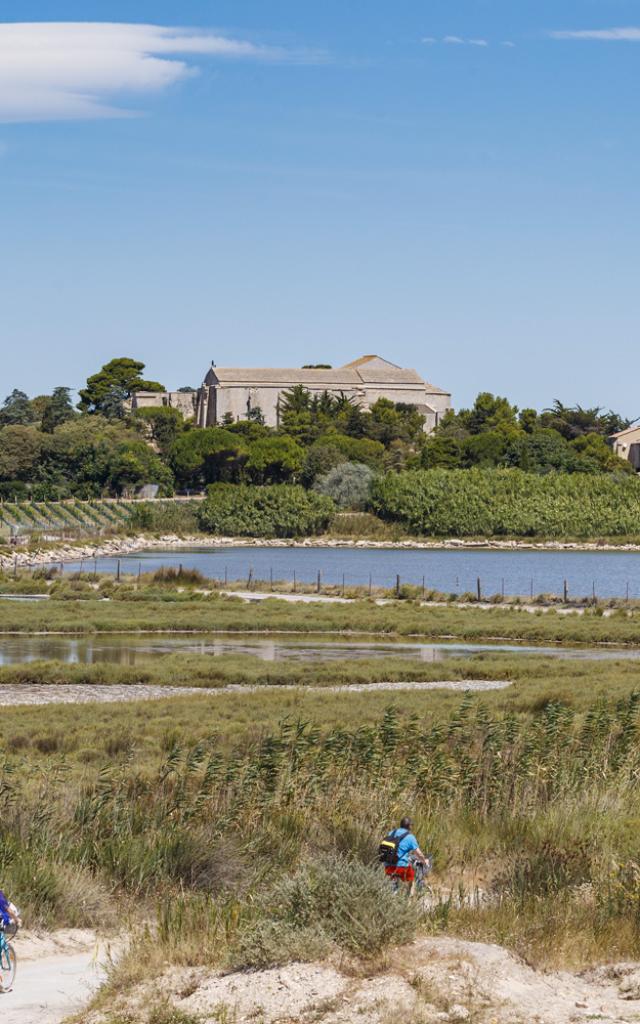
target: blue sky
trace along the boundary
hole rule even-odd
[[[469,404],[480,389],[507,394],[520,405],[547,406],[553,399],[612,407],[631,417],[639,416],[640,208],[640,0],[225,0],[128,0],[124,2],[5,0],[0,9],[0,325],[2,344],[0,392],[18,386],[34,395],[61,384],[77,387],[109,357],[128,354],[146,361],[148,374],[171,387],[199,384],[212,358],[220,365],[339,364],[373,351],[417,370],[453,392],[455,405]]]

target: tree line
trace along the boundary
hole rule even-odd
[[[128,401],[136,391],[165,391],[162,383],[144,378],[144,364],[129,358],[113,359],[88,379],[75,406],[68,387],[55,387],[50,394],[30,398],[20,390],[11,391],[0,409],[0,498],[51,500],[73,496],[81,498],[135,494],[143,484],[158,484],[161,494],[200,492],[211,484],[260,485],[296,484],[319,492],[347,509],[368,507],[373,480],[411,470],[519,469],[531,474],[625,474],[633,472],[629,464],[615,455],[607,438],[629,424],[622,416],[597,408],[568,407],[557,401],[543,412],[518,408],[502,397],[481,393],[471,408],[447,413],[433,435],[424,434],[424,418],[414,406],[381,399],[366,411],[345,395],[313,394],[300,385],[282,395],[279,428],[266,427],[260,408],[252,408],[241,422],[228,418],[219,426],[199,428],[174,408],[164,406],[131,410]]]

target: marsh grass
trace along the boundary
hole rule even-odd
[[[495,607],[488,609],[422,606],[419,602],[400,602],[381,606],[364,598],[348,604],[292,604],[275,598],[248,604],[236,596],[203,595],[194,588],[156,587],[137,588],[134,583],[106,584],[107,590],[83,580],[53,582],[50,601],[29,603],[3,602],[1,610],[0,632],[56,632],[81,633],[118,632],[274,632],[440,638],[475,641],[496,640],[594,645],[599,644],[637,645],[640,634],[640,609],[617,608],[605,617],[602,607],[589,608],[580,615],[563,615],[553,608],[533,614],[520,609]]]
[[[188,696],[146,704],[3,708],[0,735],[0,876],[32,924],[109,926],[125,917],[138,929],[131,949],[114,969],[113,987],[164,971],[165,965],[256,966],[334,954],[374,959],[418,931],[445,932],[504,943],[535,964],[580,966],[602,959],[640,956],[640,754],[638,668],[632,661],[572,661],[491,653],[441,664],[394,659],[334,662],[263,662],[242,654],[217,658],[175,654],[134,665],[37,663],[0,669],[0,683],[166,683],[204,687],[251,683],[257,692]],[[483,639],[494,634],[550,642],[637,642],[638,614],[618,611],[608,619],[591,612],[579,617],[397,605],[297,606],[272,601],[256,606],[168,586],[114,588],[115,600],[98,603],[94,583],[79,579],[81,600],[65,591],[44,606],[3,606],[3,628],[85,631],[175,628],[213,630],[339,631],[337,627],[382,637],[415,634]],[[435,855],[439,906],[421,916],[389,895],[374,862],[380,836],[409,810],[422,843]],[[390,707],[388,692],[332,694],[326,684],[445,678],[511,679],[510,689],[463,698],[452,692],[402,692]],[[276,691],[274,682],[298,686],[294,691]],[[471,907],[462,896],[479,893]]]
[[[555,701],[580,712],[599,699],[625,699],[638,685],[638,665],[631,661],[561,660],[536,656],[488,655],[430,663],[388,659],[318,663],[266,662],[247,655],[210,656],[177,654],[143,662],[135,666],[104,664],[87,665],[37,662],[0,668],[0,684],[39,685],[71,683],[76,685],[149,683],[219,688],[230,683],[241,687],[236,693],[180,697],[136,703],[4,707],[1,711],[0,751],[15,765],[50,765],[63,758],[68,772],[78,776],[106,762],[119,763],[130,757],[152,768],[174,744],[193,745],[214,735],[221,750],[253,742],[288,716],[308,718],[324,731],[341,726],[352,728],[376,721],[392,698],[407,715],[427,716],[434,722],[446,719],[459,704],[460,695],[452,691],[380,691],[332,693],[327,686],[399,680],[511,679],[508,689],[478,693],[476,699],[493,714],[535,715]],[[298,687],[290,691],[273,688],[283,684]],[[252,692],[241,689],[247,685],[258,687]]]
[[[51,925],[68,923],[70,910],[65,888],[71,870],[104,901],[148,917],[156,906],[156,927],[141,933],[119,969],[125,978],[161,970],[164,962],[221,966],[261,965],[332,950],[373,958],[399,938],[398,901],[388,900],[378,869],[373,868],[378,841],[390,824],[411,808],[420,841],[435,855],[442,906],[418,920],[407,914],[405,939],[417,928],[501,941],[536,963],[585,963],[612,954],[630,958],[640,953],[640,873],[637,823],[640,819],[638,718],[640,695],[633,693],[617,701],[599,700],[580,710],[555,701],[529,713],[492,710],[482,699],[459,698],[446,716],[417,715],[390,707],[376,720],[326,729],[310,721],[288,718],[279,727],[224,751],[214,735],[185,746],[176,737],[156,762],[131,750],[120,762],[102,761],[78,779],[64,760],[43,772],[34,761],[5,759],[0,796],[0,872],[8,890],[18,892],[29,919]],[[445,898],[475,883],[487,896],[473,911]]]

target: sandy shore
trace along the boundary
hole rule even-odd
[[[142,535],[75,544],[65,543],[46,549],[27,551],[20,549],[9,555],[0,555],[0,569],[22,568],[67,562],[129,555],[148,550],[176,550],[194,548],[214,548],[243,547],[392,550],[467,550],[526,551],[640,552],[640,544],[609,544],[597,542],[575,542],[479,539],[467,540],[463,539],[387,541],[338,539],[329,537],[314,537],[301,540],[221,537],[197,535],[181,537],[174,534],[153,537]]]

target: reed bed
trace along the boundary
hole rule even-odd
[[[109,925],[115,917],[156,921],[154,928],[142,928],[113,980],[121,985],[171,963],[248,966],[343,952],[371,958],[418,931],[444,931],[504,942],[535,963],[583,964],[610,957],[636,957],[640,952],[640,852],[637,834],[640,806],[639,694],[633,691],[621,700],[598,700],[579,710],[554,699],[527,713],[491,709],[483,699],[459,698],[446,715],[412,714],[390,706],[374,721],[326,729],[312,720],[288,717],[274,730],[239,741],[225,750],[214,733],[188,745],[166,736],[162,756],[153,764],[130,746],[76,778],[63,757],[45,771],[32,758],[5,755],[0,785],[0,871],[7,890],[18,895],[29,919],[47,924]],[[428,911],[408,907],[388,893],[374,861],[379,837],[404,813],[412,813],[419,839],[435,856],[434,884],[442,899]]]

